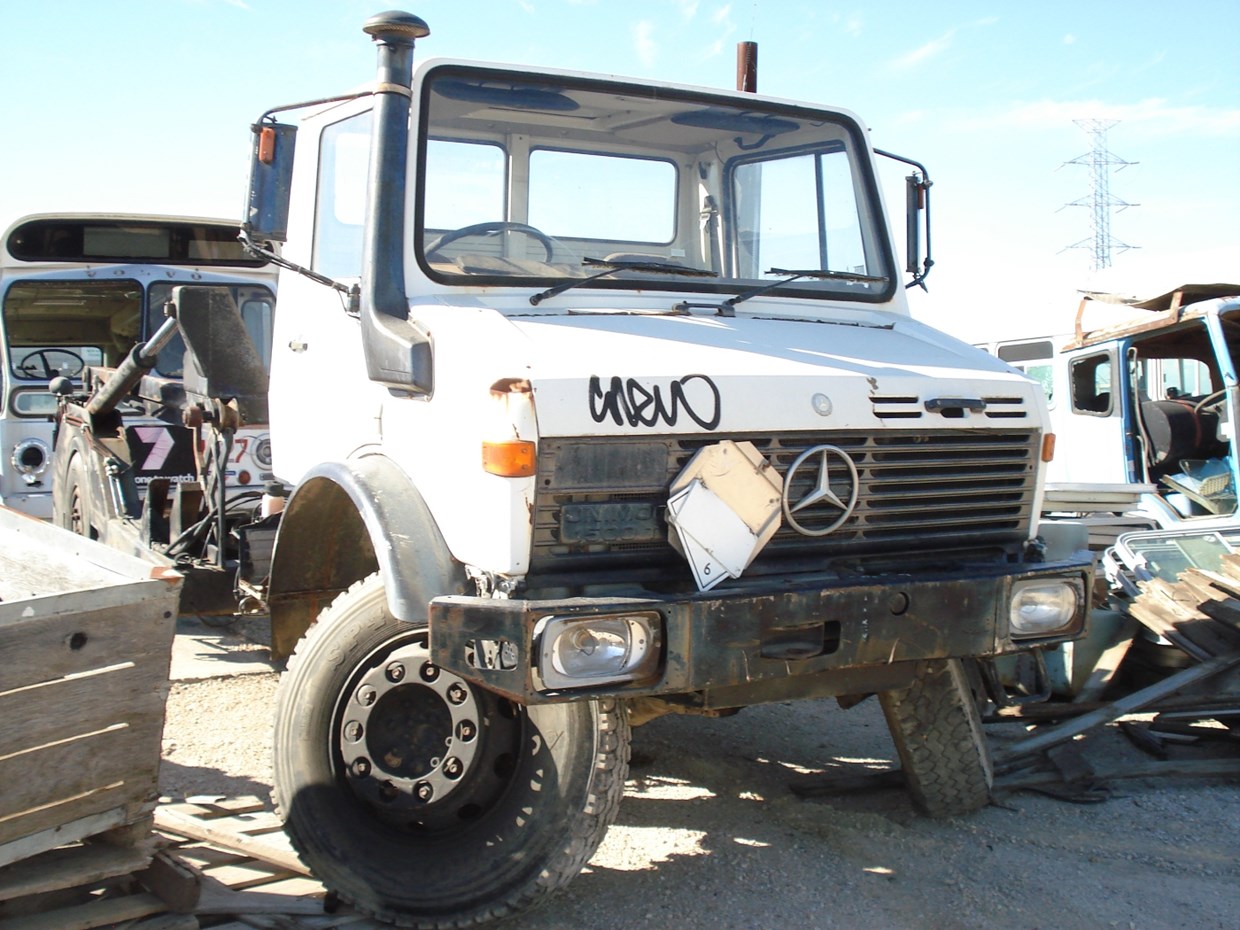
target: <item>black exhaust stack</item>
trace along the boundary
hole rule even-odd
[[[432,360],[429,336],[409,320],[404,271],[407,179],[413,51],[416,39],[429,35],[430,29],[422,19],[406,12],[390,11],[371,16],[362,28],[378,46],[378,66],[362,265],[361,316],[363,343],[370,379],[400,393],[429,394],[432,386]]]

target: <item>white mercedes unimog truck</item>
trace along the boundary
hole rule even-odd
[[[752,704],[806,698],[880,696],[915,803],[931,815],[957,815],[987,803],[992,774],[972,683],[981,662],[1079,636],[1084,625],[1089,558],[1049,556],[1036,539],[1042,468],[1052,444],[1039,388],[997,360],[910,319],[865,128],[848,112],[743,93],[447,60],[413,65],[414,40],[429,33],[417,16],[385,12],[365,24],[378,49],[378,81],[363,92],[325,101],[297,128],[267,113],[257,122],[244,237],[276,260],[260,242],[284,243],[268,401],[276,475],[291,487],[270,558],[250,581],[270,610],[274,652],[291,655],[278,694],[274,735],[276,799],[294,843],[318,878],[361,910],[402,925],[460,927],[501,918],[539,901],[574,877],[598,846],[624,791],[631,726],[668,712],[724,716]],[[909,230],[921,230],[924,171],[909,180]],[[921,252],[912,234],[906,271],[917,272]]]

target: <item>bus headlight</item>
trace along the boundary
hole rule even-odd
[[[1083,591],[1079,582],[1069,579],[1032,579],[1017,582],[1013,585],[1010,609],[1010,631],[1013,638],[1041,637],[1068,631],[1076,621],[1083,598]]]
[[[11,462],[16,471],[27,485],[35,485],[40,483],[40,478],[46,470],[50,461],[50,450],[46,443],[36,438],[28,438],[17,443],[13,451]]]
[[[581,688],[642,679],[652,676],[657,668],[661,643],[659,614],[652,612],[639,612],[619,615],[578,617],[547,617],[539,623],[539,673],[547,689]]]

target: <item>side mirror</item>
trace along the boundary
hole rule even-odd
[[[260,121],[252,127],[253,143],[248,190],[242,228],[253,241],[286,241],[294,154],[297,129],[294,125]]]
[[[875,148],[875,154],[912,166],[916,170],[905,178],[906,200],[906,271],[913,276],[905,288],[919,286],[925,289],[924,283],[934,262],[931,256],[930,215],[930,198],[929,191],[932,183],[924,166],[913,160]],[[921,244],[923,227],[925,232],[925,255],[923,260]]]

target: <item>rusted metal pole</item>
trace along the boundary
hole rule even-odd
[[[744,41],[737,44],[737,69],[736,74],[737,90],[750,93],[757,93],[757,43],[752,41]]]

